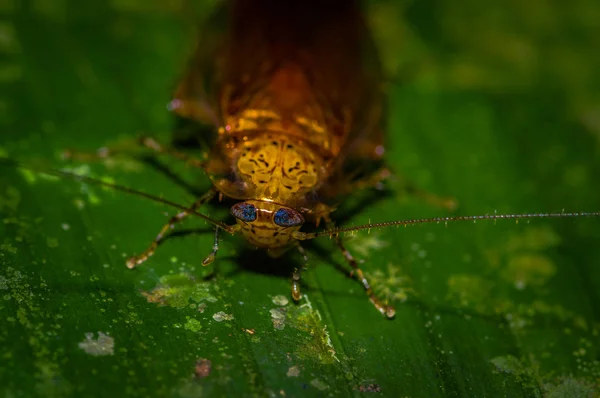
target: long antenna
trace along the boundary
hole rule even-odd
[[[462,216],[440,217],[416,219],[380,222],[348,227],[340,227],[314,233],[296,233],[295,238],[302,240],[308,240],[323,236],[334,236],[342,233],[351,232],[396,226],[404,226],[433,223],[439,224],[442,223],[446,224],[450,222],[469,221],[476,222],[480,220],[515,220],[517,221],[522,220],[548,218],[563,218],[586,217],[600,217],[600,212],[562,212],[558,213],[535,213],[513,214],[494,214],[470,216]]]
[[[292,235],[299,240],[308,240],[324,236],[334,236],[343,233],[382,228],[426,224],[435,224],[465,221],[494,220],[518,220],[586,217],[600,217],[600,212],[563,212],[557,213],[534,213],[512,214],[492,214],[469,216],[459,216],[426,218],[380,222],[348,227],[341,227],[310,233],[297,231]],[[166,199],[116,184],[110,183],[94,178],[80,175],[69,171],[50,169],[43,170],[21,164],[11,159],[0,159],[0,163],[9,164],[15,167],[43,174],[69,178],[114,189],[128,194],[140,196],[187,212],[189,208]],[[196,211],[189,212],[193,214],[231,234],[235,233],[234,229],[228,225]]]
[[[84,176],[71,172],[63,170],[49,169],[44,170],[29,166],[24,165],[10,159],[0,159],[0,163],[9,164],[17,168],[32,171],[36,173],[73,179],[100,186],[106,187],[129,194],[143,197],[156,202],[160,203],[185,211],[189,211],[188,207],[179,204],[163,198],[144,192],[129,188],[124,186],[103,181],[95,178]],[[215,220],[207,216],[196,211],[191,211],[189,212],[229,233],[233,233],[231,227],[221,221]]]

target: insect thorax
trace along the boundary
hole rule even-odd
[[[306,195],[316,190],[327,177],[325,161],[309,144],[298,138],[275,132],[258,132],[254,131],[228,137],[222,137],[217,149],[218,153],[213,153],[208,169],[216,188],[226,196],[238,199],[254,199],[271,201],[294,207],[304,202]]]

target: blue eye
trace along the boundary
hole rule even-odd
[[[294,210],[289,208],[280,208],[275,214],[273,220],[276,225],[284,227],[291,227],[300,225],[304,223],[304,219],[301,214]]]
[[[242,221],[249,222],[255,221],[257,217],[256,207],[248,203],[242,202],[232,206],[231,210],[231,214]]]

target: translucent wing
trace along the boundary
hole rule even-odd
[[[326,162],[326,180],[338,180],[346,177],[354,159],[380,158],[383,138],[383,97],[381,89],[382,75],[376,49],[371,39],[358,0],[237,0],[225,3],[203,29],[195,54],[177,92],[174,109],[180,114],[201,122],[228,129],[235,129],[248,120],[252,121],[251,126],[261,125],[261,120],[272,118],[277,121],[277,128],[285,134],[296,135],[306,141],[322,155]],[[216,173],[228,172],[227,148],[216,148],[211,169]]]
[[[169,109],[181,117],[179,125],[175,130],[173,140],[175,144],[180,143],[205,144],[209,146],[213,144],[217,127],[222,124],[218,116],[215,91],[215,74],[217,70],[216,56],[224,43],[228,28],[228,8],[226,3],[221,3],[213,12],[199,30],[196,42],[196,47],[189,61],[186,69],[178,84],[172,99],[169,105]],[[191,120],[197,124],[191,125],[185,120]]]

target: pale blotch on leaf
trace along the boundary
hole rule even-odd
[[[272,296],[272,300],[273,304],[281,306],[286,306],[289,302],[288,298],[286,296],[282,295],[277,295],[273,297]]]
[[[482,313],[487,313],[489,309],[487,304],[490,300],[490,296],[493,287],[493,283],[478,275],[468,274],[454,274],[449,277],[447,282],[448,288],[447,298],[462,307],[471,307]]]
[[[560,242],[560,237],[551,227],[527,227],[525,230],[515,234],[511,234],[505,246],[506,251],[510,252],[521,251],[543,251],[557,246]]]
[[[94,339],[94,333],[85,333],[85,340],[79,343],[78,345],[80,349],[93,356],[101,356],[114,355],[114,339],[111,337],[101,332],[98,332],[98,338]]]
[[[284,308],[274,308],[270,310],[270,311],[273,327],[278,330],[283,330],[285,327],[286,318],[287,310]]]
[[[511,355],[506,355],[493,358],[490,361],[495,367],[496,372],[515,374],[513,375],[519,375],[523,374],[527,372],[525,368],[519,359]]]
[[[58,239],[54,238],[47,237],[46,239],[46,243],[48,248],[55,248],[59,246],[59,244]]]
[[[582,378],[562,377],[557,377],[553,374],[540,375],[537,368],[528,367],[523,364],[521,360],[511,355],[506,355],[493,358],[489,361],[495,366],[494,373],[505,373],[513,376],[527,387],[536,388],[542,387],[544,398],[585,397],[597,397],[599,392],[598,388],[593,382]]]
[[[324,391],[328,389],[329,387],[324,382],[319,379],[315,378],[316,379],[311,380],[310,384],[314,387],[320,391]]]
[[[294,365],[289,368],[286,374],[289,377],[298,377],[300,374],[300,370],[298,366],[296,365]]]
[[[387,302],[406,302],[409,296],[415,296],[416,293],[412,287],[412,282],[411,278],[404,274],[400,266],[389,264],[388,263],[386,271],[376,270],[371,273],[367,273],[366,276],[374,290]]]
[[[578,397],[587,398],[598,397],[600,392],[599,388],[593,382],[582,379],[568,378],[564,378],[558,385],[552,386],[545,385],[547,392],[546,390],[545,398],[553,398]]]
[[[503,279],[513,284],[517,289],[522,290],[528,286],[533,286],[537,287],[542,286],[556,273],[556,265],[546,256],[538,254],[520,254],[511,258],[506,266],[502,271],[502,275]]]
[[[361,257],[366,258],[372,253],[380,250],[390,245],[388,242],[380,238],[381,234],[379,231],[374,231],[368,234],[357,234],[347,235],[345,239],[346,239],[349,249],[354,253]]]
[[[9,242],[5,242],[5,243],[0,244],[0,253],[7,253],[16,254],[18,250],[17,251],[17,247],[13,245]]]
[[[230,314],[227,314],[221,310],[213,315],[213,319],[218,322],[226,321],[230,321],[234,319],[234,316]]]
[[[525,387],[538,390],[540,381],[538,372],[531,367],[526,366],[521,360],[511,355],[493,357],[490,362],[494,367],[493,372],[497,374],[502,374],[511,375],[509,377],[513,377],[521,383]]]
[[[305,293],[303,298],[306,302],[298,307],[296,306],[289,307],[287,314],[287,323],[292,327],[305,333],[307,338],[303,343],[299,341],[296,353],[300,359],[311,359],[322,364],[332,364],[340,361],[337,357],[336,352],[327,329],[327,325],[324,325],[319,311],[314,309],[308,297]]]
[[[188,308],[191,302],[199,304],[203,302],[216,302],[217,298],[211,292],[211,284],[207,282],[196,281],[193,277],[186,273],[179,273],[181,274],[167,275],[159,278],[159,284],[151,290],[146,292],[141,292],[148,302],[178,308]]]
[[[187,321],[184,325],[184,329],[194,332],[199,332],[202,328],[201,322],[196,319],[189,317],[187,317]]]

